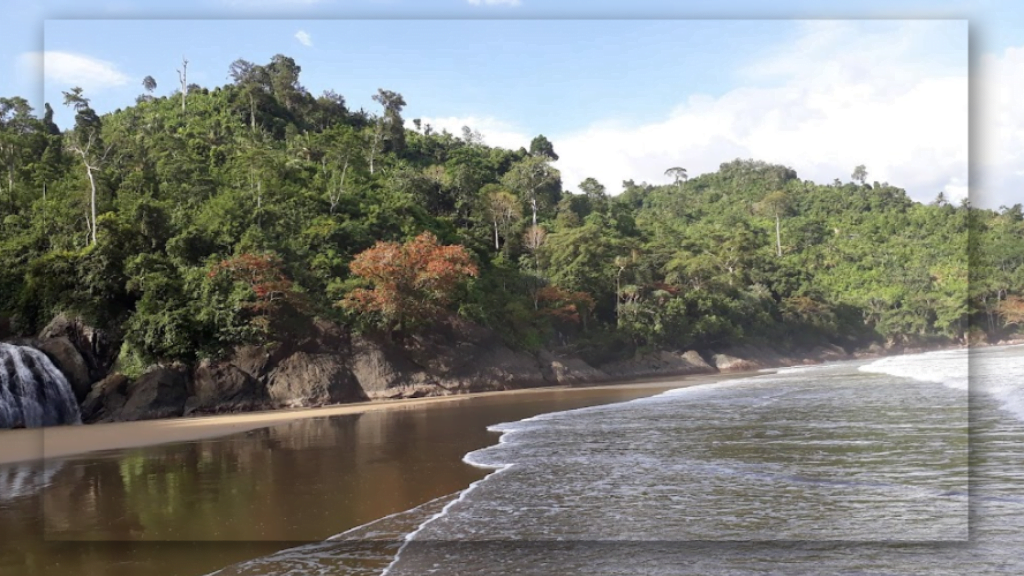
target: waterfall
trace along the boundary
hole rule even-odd
[[[42,352],[33,348],[0,343],[0,428],[31,427],[81,423],[80,413],[76,399],[69,384],[63,375]]]

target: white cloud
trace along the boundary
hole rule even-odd
[[[299,30],[295,35],[295,37],[299,42],[305,46],[309,47],[313,47],[312,39],[309,33],[303,30]]]
[[[1003,53],[983,56],[979,67],[974,71],[978,100],[975,104],[976,137],[973,155],[977,161],[971,196],[975,205],[992,208],[1024,202],[1024,118],[1024,107],[1020,103],[1020,95],[1024,93],[1024,46],[1007,48]]]
[[[119,70],[113,63],[80,54],[58,51],[24,53],[20,56],[19,66],[25,74],[35,74],[36,78],[40,77],[39,71],[46,82],[52,82],[65,86],[79,86],[88,91],[98,90],[127,84],[131,79]]]
[[[423,126],[430,125],[436,133],[444,130],[461,137],[463,127],[466,126],[480,133],[487,145],[516,150],[522,147],[528,147],[532,137],[509,123],[490,117],[483,117],[467,116],[465,117],[422,117],[421,121]],[[413,127],[408,122],[407,127]]]
[[[596,178],[617,194],[624,179],[657,183],[668,182],[663,170],[672,166],[686,166],[691,176],[717,170],[720,163],[737,158],[750,158],[792,166],[802,178],[827,183],[838,177],[847,182],[855,165],[866,164],[870,181],[888,182],[904,188],[917,200],[931,200],[941,190],[954,197],[966,194],[968,139],[968,86],[965,24],[960,35],[949,40],[963,46],[963,66],[927,57],[921,46],[938,31],[950,32],[940,24],[906,23],[865,35],[860,23],[807,23],[797,41],[753,63],[740,74],[749,84],[716,97],[694,95],[659,121],[637,126],[625,126],[606,121],[574,133],[552,135],[565,187],[572,189],[587,176]]]
[[[467,0],[468,3],[472,5],[500,5],[517,6],[521,4],[520,0]]]

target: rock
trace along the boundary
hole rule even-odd
[[[289,407],[312,406],[359,401],[367,398],[359,382],[342,357],[336,354],[300,352],[283,359],[270,373],[267,388],[270,400],[275,405]]]
[[[251,411],[267,408],[269,398],[265,384],[255,378],[251,374],[232,364],[203,361],[193,374],[193,395],[188,399],[185,411],[186,415],[197,412],[206,413]]]
[[[526,388],[549,385],[553,383],[544,377],[540,364],[535,357],[521,352],[516,352],[501,344],[495,344],[485,348],[480,347],[470,350],[460,350],[461,353],[467,353],[469,360],[451,373],[437,375],[445,388],[459,392],[472,392]]]
[[[142,376],[128,387],[128,398],[124,406],[116,416],[116,420],[127,421],[144,420],[182,416],[188,395],[188,372],[184,367],[178,366],[158,367]]]
[[[86,324],[80,318],[70,318],[62,314],[55,317],[40,333],[38,338],[43,341],[55,338],[63,337],[67,338],[79,353],[88,368],[90,378],[94,381],[102,379],[112,367],[118,353],[118,348],[114,338],[106,331],[94,328]]]
[[[38,349],[45,353],[66,378],[74,393],[77,401],[81,403],[89,393],[93,381],[90,375],[90,371],[83,358],[77,349],[67,337],[61,336],[42,341],[37,345]]]
[[[840,347],[832,345],[825,345],[813,348],[810,354],[813,359],[820,361],[835,361],[846,360],[850,358],[850,355]]]
[[[628,360],[615,362],[599,366],[603,371],[616,378],[660,377],[708,373],[712,373],[716,371],[714,367],[708,365],[696,351],[688,351],[684,353],[662,351],[645,355]]]
[[[557,356],[547,351],[542,351],[538,356],[546,379],[562,385],[568,385],[601,382],[610,379],[608,374],[591,366],[581,359],[574,357],[563,357]]]
[[[680,358],[690,366],[694,373],[713,373],[717,370],[705,361],[696,351],[691,350],[682,354]]]
[[[246,345],[237,348],[231,356],[228,362],[250,376],[254,379],[265,382],[269,371],[271,367],[271,354],[267,349],[261,346]]]
[[[712,362],[719,372],[730,372],[751,371],[759,369],[764,366],[757,362],[739,358],[725,354],[715,354],[712,358]]]
[[[126,402],[127,390],[129,383],[128,378],[121,374],[115,372],[99,382],[95,383],[82,403],[80,408],[82,420],[87,423],[107,421],[111,421],[123,407]]]
[[[409,360],[394,346],[369,337],[354,335],[352,342],[352,355],[350,361],[351,370],[363,391],[371,398],[382,398],[401,397],[423,386],[429,386],[430,379],[424,374],[422,369]]]

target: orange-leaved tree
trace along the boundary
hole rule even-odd
[[[284,272],[282,262],[273,254],[242,253],[217,263],[210,270],[209,277],[214,278],[222,274],[227,274],[233,280],[247,285],[254,300],[243,305],[243,309],[252,315],[251,322],[263,332],[269,332],[271,327],[271,318],[286,301],[296,305],[292,282]]]
[[[403,244],[379,241],[372,247],[356,255],[350,265],[351,273],[372,285],[372,288],[356,288],[337,304],[356,313],[374,316],[379,320],[379,325],[387,330],[403,331],[411,329],[440,315],[452,301],[458,288],[470,277],[477,277],[478,269],[467,250],[461,245],[441,245],[433,233],[425,232]]]
[[[572,292],[553,285],[549,285],[538,289],[537,300],[539,304],[539,313],[552,318],[558,321],[576,324],[582,322],[585,331],[587,326],[587,318],[595,306],[595,301],[592,296],[585,292]]]

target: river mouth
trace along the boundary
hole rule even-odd
[[[0,573],[62,575],[72,573],[83,575],[199,576],[235,563],[306,543],[315,543],[345,531],[458,492],[488,473],[462,462],[464,454],[494,444],[499,436],[486,430],[489,426],[549,412],[624,401],[655,394],[670,388],[719,380],[722,376],[704,376],[679,381],[584,389],[557,389],[461,398],[448,402],[393,408],[367,413],[300,420],[228,436],[172,444],[115,450],[48,460],[45,466],[33,463],[0,465],[0,482],[4,482],[0,504],[0,533],[5,534],[5,545],[0,553]]]

